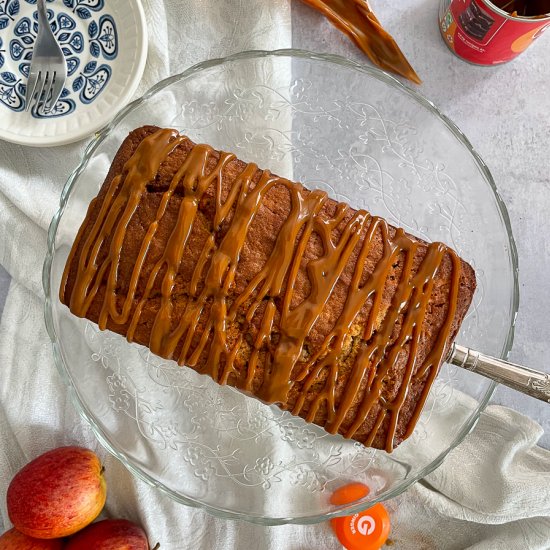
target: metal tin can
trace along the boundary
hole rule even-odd
[[[440,30],[443,38],[448,47],[458,56],[472,63],[483,65],[494,65],[504,63],[513,59],[523,51],[550,26],[550,15],[535,17],[524,17],[514,16],[497,7],[488,0],[441,0],[440,4],[439,19]]]

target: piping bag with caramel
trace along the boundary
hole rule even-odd
[[[390,34],[385,31],[366,0],[301,0],[320,12],[330,20],[332,24],[351,38],[355,43],[369,58],[374,64],[383,69],[392,72],[408,79],[417,84],[422,82]]]

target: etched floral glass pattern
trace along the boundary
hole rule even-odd
[[[334,58],[288,51],[271,54],[255,52],[206,63],[158,85],[151,93],[125,110],[92,144],[64,190],[61,208],[50,230],[50,252],[44,270],[47,299],[46,318],[60,370],[79,407],[107,447],[119,456],[130,469],[183,502],[202,506],[215,513],[264,523],[313,522],[392,497],[429,472],[468,433],[493,390],[493,384],[475,374],[444,364],[413,436],[390,455],[328,433],[274,407],[270,407],[158,357],[112,333],[99,331],[91,322],[73,317],[58,299],[59,282],[69,249],[90,200],[95,196],[118,146],[130,130],[144,124],[175,127],[197,142],[206,142],[310,186],[327,190],[333,197],[385,217],[424,239],[445,241],[475,267],[479,286],[458,339],[461,343],[501,357],[509,350],[517,301],[516,263],[506,212],[495,192],[490,174],[461,133],[425,100],[382,73]],[[332,490],[349,480],[368,483],[371,494],[351,508],[332,506],[328,498]]]

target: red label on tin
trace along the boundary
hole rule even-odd
[[[487,4],[484,0],[452,0],[440,22],[440,29],[444,38],[451,49],[459,56],[469,61],[484,65],[498,64],[511,60],[528,47],[534,39],[538,37],[550,23],[550,18],[532,19],[513,17],[500,13],[491,4]]]

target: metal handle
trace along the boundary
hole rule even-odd
[[[37,0],[37,9],[39,20],[39,27],[40,25],[41,24],[48,24],[47,12],[46,11],[44,0]]]
[[[51,42],[53,38],[53,34],[51,31],[50,24],[48,20],[47,12],[44,0],[37,0],[38,27],[38,31],[39,39],[44,42],[45,41]],[[37,57],[38,55],[41,52],[36,52]],[[38,43],[38,37],[37,40]]]
[[[486,355],[457,344],[453,344],[449,354],[448,362],[484,376],[537,399],[550,403],[550,374],[528,368]]]
[[[55,54],[58,50],[61,52],[54,35],[48,18],[47,9],[45,4],[45,0],[37,0],[38,28],[38,35],[35,44],[35,48],[33,52],[33,56],[39,59],[48,57]]]

